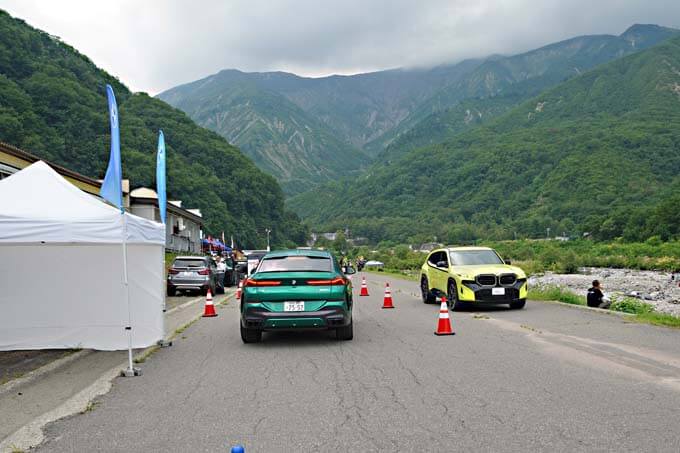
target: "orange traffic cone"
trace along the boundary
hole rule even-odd
[[[362,281],[361,285],[360,296],[369,296],[367,285],[365,277],[362,277]]]
[[[455,332],[453,332],[450,320],[446,297],[442,295],[437,330],[433,333],[438,336],[449,335],[455,335]]]
[[[205,304],[203,317],[213,317],[217,316],[213,302],[211,291],[208,287]]]
[[[239,281],[235,297],[237,301],[241,299],[242,291],[242,285],[243,285],[242,281],[243,280]]]
[[[384,299],[382,308],[385,309],[390,309],[395,308],[393,304],[390,287],[389,283],[386,283],[385,290]]]

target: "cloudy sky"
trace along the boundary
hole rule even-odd
[[[60,38],[91,58],[96,64],[116,76],[133,90],[154,94],[179,84],[201,78],[225,68],[258,71],[282,70],[315,77],[334,73],[349,74],[395,67],[429,65],[498,53],[512,54],[581,34],[620,34],[632,23],[653,23],[680,28],[680,0],[298,0],[112,0],[107,2],[95,0],[0,0],[0,8]]]

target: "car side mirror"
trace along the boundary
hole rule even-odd
[[[345,266],[344,269],[344,274],[348,275],[352,275],[356,273],[356,270],[351,266]]]
[[[440,261],[438,262],[437,263],[437,267],[442,268],[448,268],[448,262],[446,261]]]
[[[511,260],[507,259],[505,260],[504,261],[506,265],[511,265]]]

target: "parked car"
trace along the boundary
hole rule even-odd
[[[326,251],[306,250],[290,250],[267,253],[263,258],[254,273],[245,280],[240,307],[241,316],[240,323],[241,338],[244,343],[260,342],[263,331],[309,329],[335,330],[337,340],[351,340],[353,336],[353,326],[352,311],[353,303],[351,282],[342,271],[335,257]],[[356,273],[352,267],[348,265],[346,275]]]
[[[168,271],[167,282],[167,295],[172,296],[176,295],[177,291],[183,291],[196,290],[200,291],[203,295],[207,294],[209,288],[214,295],[216,288],[216,267],[214,262],[210,257],[192,256],[180,256],[175,258],[172,265]]]
[[[432,304],[437,296],[446,295],[449,305],[458,310],[468,304],[509,304],[510,308],[520,309],[525,306],[527,294],[527,278],[523,270],[502,259],[495,250],[485,247],[453,247],[436,249],[429,254],[421,269],[421,291],[423,302]]]

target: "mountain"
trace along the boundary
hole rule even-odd
[[[0,10],[0,140],[26,149],[38,156],[95,178],[103,177],[108,161],[110,135],[104,84],[110,83],[114,88],[119,106],[123,173],[136,185],[154,187],[155,153],[158,130],[163,128],[166,138],[168,167],[168,194],[171,199],[182,199],[186,206],[198,208],[203,212],[208,232],[233,234],[245,245],[256,247],[265,245],[264,228],[272,228],[272,239],[278,244],[305,241],[305,231],[294,214],[284,211],[282,191],[274,179],[262,172],[236,148],[230,145],[224,138],[197,125],[184,113],[146,94],[132,93],[120,82],[94,65],[89,59],[55,37],[35,29]]]
[[[201,125],[218,133],[240,147],[260,168],[277,177],[285,192],[294,194],[307,190],[320,183],[356,173],[369,163],[370,159],[360,151],[336,138],[326,125],[277,92],[253,80],[245,74],[238,71],[223,71],[214,76],[161,93],[159,97],[186,112]],[[231,87],[225,91],[224,86]]]
[[[517,236],[543,237],[547,228],[574,235],[587,232],[598,238],[643,240],[655,235],[665,239],[680,237],[680,108],[680,37],[673,37],[656,46],[613,61],[565,81],[484,124],[453,136],[446,142],[413,150],[383,164],[372,166],[362,178],[323,187],[289,200],[289,205],[315,226],[332,231],[349,227],[355,235],[366,236],[373,240],[420,240],[434,236],[443,241],[453,243],[479,237],[505,239]]]
[[[198,123],[218,133],[242,148],[258,166],[276,177],[288,194],[296,194],[326,181],[359,173],[371,160],[359,148],[397,125],[419,102],[423,101],[438,88],[458,78],[478,64],[471,60],[452,66],[444,66],[430,70],[394,70],[354,76],[336,76],[313,79],[282,72],[264,73],[245,73],[234,70],[225,70],[201,80],[173,88],[158,95],[159,98],[184,111]]]
[[[545,46],[525,53],[508,57],[494,57],[486,60],[461,80],[440,90],[422,104],[397,127],[375,142],[368,145],[368,150],[387,150],[383,154],[391,157],[419,146],[440,142],[463,130],[502,114],[546,89],[585,72],[601,64],[653,46],[678,33],[678,30],[654,25],[638,25],[632,26],[619,36],[605,35],[581,36]]]
[[[619,36],[607,35],[582,36],[556,43],[514,56],[494,56],[480,60],[471,60],[429,68],[397,69],[357,75],[307,78],[281,72],[251,73],[227,70],[201,80],[162,92],[158,97],[188,113],[198,123],[215,131],[241,147],[263,169],[276,177],[283,185],[287,194],[295,194],[314,187],[324,180],[334,180],[342,176],[355,176],[371,159],[363,155],[391,159],[415,147],[436,143],[459,132],[500,115],[546,89],[604,63],[652,46],[673,35],[676,30],[653,25],[634,25]]]

